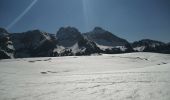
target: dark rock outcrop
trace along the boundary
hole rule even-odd
[[[110,32],[103,29],[99,27],[95,27],[91,32],[88,32],[83,34],[85,38],[94,42],[104,51],[102,52],[109,53],[107,52],[111,53],[124,52],[129,52],[133,51],[133,50],[128,42],[129,41],[127,41],[124,39],[118,37]]]
[[[13,42],[13,43],[15,50],[15,56],[16,58],[31,57],[45,57],[53,55],[52,52],[56,45],[56,40],[49,35],[51,34],[44,32],[42,32],[38,30],[32,30],[34,31],[30,31],[21,33],[15,33],[11,34],[11,39]]]
[[[63,52],[69,55],[88,55],[93,53],[97,53],[101,51],[100,50],[95,43],[84,38],[82,35],[76,28],[72,27],[63,27],[61,28],[60,28],[56,35],[58,41],[58,45],[59,45],[65,48],[65,50],[62,50],[62,55],[63,53]]]
[[[1,28],[0,29],[0,59],[4,59],[13,58],[13,54],[14,50],[12,42],[10,39],[10,35],[5,29]]]
[[[147,39],[142,39],[144,40],[137,41],[133,43],[132,42],[132,47],[133,47],[135,51],[146,52],[150,52],[165,53],[170,53],[170,48],[169,44],[164,43],[159,41]]]

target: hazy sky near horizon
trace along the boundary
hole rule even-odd
[[[52,33],[56,33],[59,28],[63,26],[72,26],[78,28],[82,32],[87,32],[92,30],[95,26],[99,26],[113,33],[118,36],[126,39],[129,41],[133,41],[143,39],[143,38],[159,40],[165,42],[170,42],[170,0],[0,0],[0,27],[7,28],[9,32],[21,32],[29,30],[38,29],[48,32]]]

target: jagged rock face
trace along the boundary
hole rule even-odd
[[[83,52],[77,52],[76,55],[89,55],[93,53],[100,53],[101,51],[99,47],[93,42],[86,39],[84,39],[80,41],[79,40],[78,45],[81,50],[83,50]]]
[[[38,30],[32,30],[34,31],[30,31],[22,33],[15,33],[11,34],[11,38],[13,42],[15,50],[16,50],[15,53],[15,57],[19,58],[26,57],[41,57],[53,55],[50,53],[52,53],[52,49],[54,49],[56,44],[55,42],[56,42],[55,40],[51,38],[51,37],[48,33],[42,32]]]
[[[110,32],[106,31],[99,27],[95,27],[97,28],[94,28],[94,30],[90,32],[84,34],[85,37],[95,42],[100,45],[107,46],[123,46],[128,43],[127,41],[118,37],[114,35]]]
[[[75,28],[71,27],[64,27],[66,28],[63,27],[61,28],[60,28],[56,35],[57,39],[58,39],[59,45],[61,45],[65,47],[70,47],[77,43],[79,41],[83,39],[83,37],[79,31]]]
[[[129,51],[133,50],[132,49],[130,45],[129,47],[129,43],[125,40],[116,36],[110,32],[107,31],[99,27],[95,27],[93,30],[93,31],[86,33],[83,34],[85,38],[90,40],[96,43],[102,50],[106,51],[106,50],[110,52],[114,51],[112,52],[114,52],[116,48],[116,53],[118,48],[119,50],[124,52]]]
[[[8,31],[3,28],[0,28],[0,36],[4,35],[8,35],[10,33],[6,32]]]
[[[169,44],[166,44],[162,42],[148,39],[142,39],[144,40],[137,41],[133,43],[132,44],[133,49],[136,51],[151,52],[166,53],[170,53],[170,49],[168,45]]]
[[[2,44],[6,43],[5,44],[9,41],[9,34],[5,29],[1,28],[0,29],[0,43]]]
[[[144,40],[137,41],[132,44],[133,47],[145,46],[154,47],[162,45],[165,45],[165,43],[158,41],[147,39],[142,39]]]
[[[14,49],[13,46],[12,41],[10,41],[9,33],[4,29],[2,28],[0,28],[0,59],[4,59],[11,58],[13,57],[13,53]]]
[[[23,48],[26,49],[24,48],[29,49],[33,49],[37,47],[37,46],[41,44],[41,41],[42,43],[45,39],[46,41],[46,37],[49,38],[48,34],[47,36],[46,33],[43,33],[38,30],[33,30],[35,31],[30,31],[22,33],[15,33],[11,34],[11,38],[14,43],[14,46],[16,50],[23,49]]]
[[[100,51],[100,50],[95,43],[84,38],[82,34],[75,28],[71,27],[68,27],[64,28],[60,28],[59,31],[58,31],[56,36],[58,40],[58,44],[61,46],[57,49],[57,47],[55,51],[58,51],[58,54],[61,55],[67,55],[65,54],[72,55],[88,55],[92,53],[96,53]]]
[[[0,50],[0,59],[7,59],[12,58],[7,54],[8,53],[2,50]]]
[[[75,28],[73,27],[65,27],[61,28],[60,28],[56,35],[47,33],[46,32],[42,32],[38,30],[29,31],[21,33],[8,33],[5,29],[1,28],[0,29],[0,59],[16,58],[35,57],[42,57],[63,56],[84,55],[89,55],[95,53],[106,53],[110,54],[121,53],[131,52],[135,51],[152,52],[165,53],[169,53],[170,55],[170,43],[165,44],[165,43],[157,41],[146,39],[129,44],[126,40],[120,38],[114,35],[110,32],[106,31],[99,27],[94,28],[94,30],[90,32],[82,34]]]

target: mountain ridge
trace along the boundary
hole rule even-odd
[[[56,35],[38,30],[37,29],[19,33],[11,33],[6,30],[7,29],[1,28],[0,29],[0,59],[18,58],[35,57],[46,57],[65,56],[90,55],[94,53],[101,53],[112,54],[119,53],[138,52],[151,52],[166,53],[170,53],[170,44],[161,42],[159,41],[149,39],[145,39],[137,41],[130,43],[126,40],[117,36],[110,32],[101,28],[102,27],[96,27],[91,31],[84,33],[82,33],[76,28],[68,26],[69,27],[62,27],[57,31]]]

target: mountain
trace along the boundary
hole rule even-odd
[[[115,54],[119,53],[136,52],[153,52],[170,54],[170,43],[164,43],[159,41],[147,39],[140,40],[130,44],[129,42],[122,38],[118,37],[110,32],[103,29],[99,27],[95,27],[92,31],[85,33],[82,34],[79,30],[73,27],[63,27],[58,30],[56,35],[40,31],[41,30],[33,30],[25,32],[19,33],[10,33],[6,30],[4,28],[0,28],[0,59],[18,58],[35,57],[46,57],[67,56],[71,56],[90,55],[96,53],[100,53]]]
[[[0,59],[4,59],[13,58],[13,54],[14,50],[12,43],[12,41],[10,39],[9,35],[10,35],[5,29],[1,28],[0,29]]]
[[[58,43],[57,48],[54,50],[60,54],[58,55],[65,55],[63,56],[68,55],[88,55],[90,54],[99,52],[100,50],[95,43],[84,38],[82,34],[77,29],[73,27],[64,27],[60,28],[56,35]]]
[[[52,56],[53,49],[54,49],[56,44],[56,40],[53,38],[52,37],[49,33],[38,31],[40,30],[31,30],[33,31],[29,31],[21,33],[12,33],[10,36],[11,40],[13,41],[13,45],[15,49],[15,55],[13,55],[17,58],[30,57],[39,57]]]
[[[133,43],[132,42],[132,46],[135,51],[146,52],[151,52],[166,53],[170,53],[170,48],[169,44],[164,43],[159,41],[147,39],[142,39],[144,40],[136,41]]]
[[[98,47],[104,51],[105,52],[107,51],[112,53],[117,52],[115,53],[120,52],[125,52],[132,51],[132,49],[129,43],[124,39],[118,37],[110,32],[103,29],[99,27],[95,27],[92,31],[85,33],[83,35],[86,39],[90,40],[96,43]]]
[[[56,35],[57,39],[59,43],[59,45],[61,45],[65,47],[70,47],[77,43],[77,42],[82,40],[83,39],[84,39],[80,32],[75,28],[73,27],[63,27],[61,28],[60,28]]]

